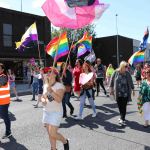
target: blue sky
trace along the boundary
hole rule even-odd
[[[97,37],[102,37],[114,35],[116,34],[116,14],[118,14],[117,20],[118,30],[119,35],[125,36],[131,38],[136,39],[141,41],[142,39],[147,26],[150,26],[150,0],[144,0],[140,1],[134,0],[101,0],[101,2],[102,2],[110,4],[110,7],[105,11],[103,15],[96,23],[96,28],[95,30],[97,34]],[[46,0],[22,0],[23,12],[26,12],[43,16],[44,14],[41,8],[42,3]],[[0,0],[0,7],[3,7],[16,10],[21,10],[21,0]]]

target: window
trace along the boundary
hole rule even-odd
[[[3,24],[3,43],[4,47],[12,47],[12,25],[10,24]]]

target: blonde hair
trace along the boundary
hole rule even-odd
[[[117,71],[122,72],[123,68],[125,68],[127,66],[127,62],[125,61],[121,61],[119,66],[120,67],[116,69]]]

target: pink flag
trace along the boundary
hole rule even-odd
[[[68,6],[64,0],[45,0],[47,1],[43,4],[42,8],[46,15],[52,23],[54,25],[58,27],[63,27],[67,28],[76,29],[81,28],[91,23],[96,19],[99,19],[103,13],[108,7],[110,5],[104,4],[100,4],[98,0],[96,0],[94,4],[90,6],[76,7],[71,8],[69,7]]]

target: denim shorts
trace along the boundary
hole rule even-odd
[[[11,82],[10,84],[10,88],[12,88],[16,87],[15,82]]]
[[[62,113],[60,112],[53,112],[43,111],[43,117],[42,122],[47,124],[59,127],[62,119]]]

